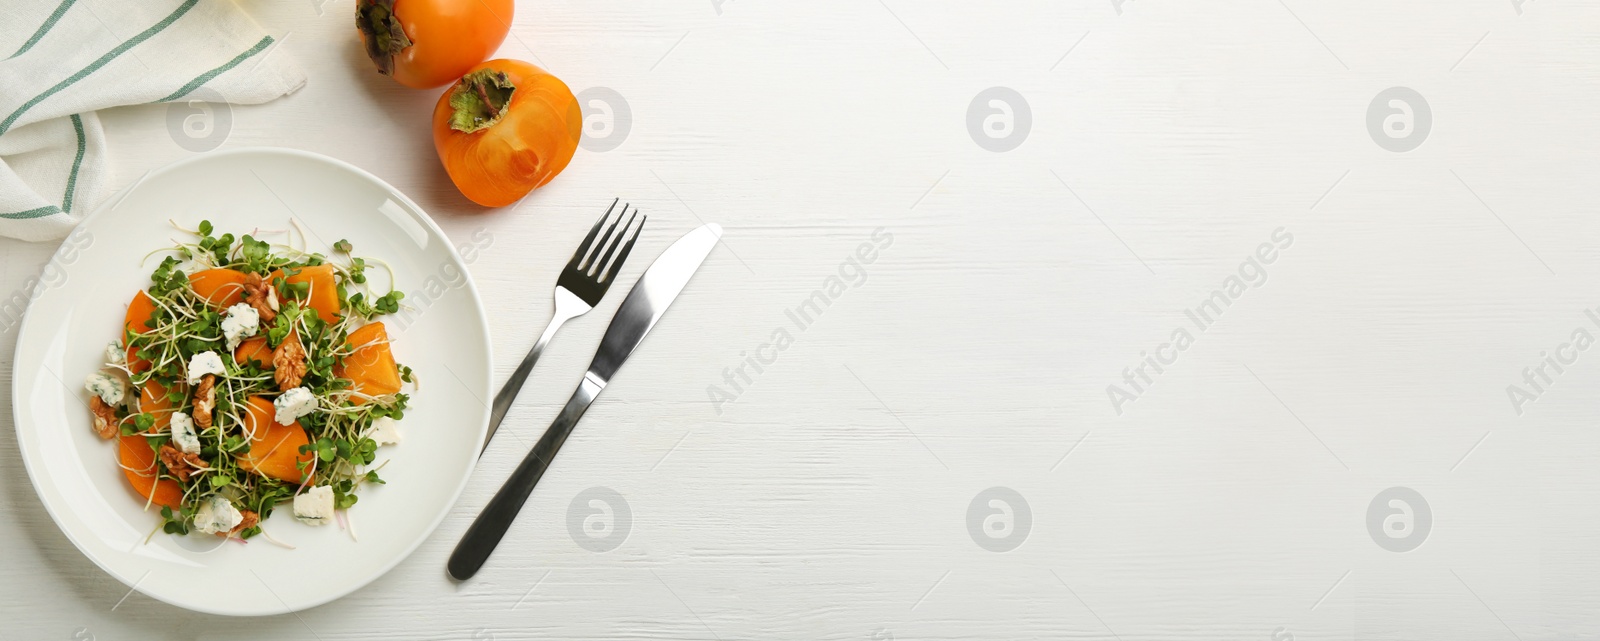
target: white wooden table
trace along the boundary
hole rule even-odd
[[[496,555],[476,579],[457,586],[442,571],[452,545],[568,395],[621,295],[567,328],[547,352],[460,502],[433,537],[392,572],[344,600],[298,614],[240,621],[185,612],[129,591],[77,553],[40,506],[16,453],[9,398],[0,399],[0,639],[675,638],[1563,639],[1600,637],[1600,354],[1562,345],[1600,328],[1583,310],[1599,305],[1600,7],[1547,0],[1177,2],[1157,0],[995,3],[879,1],[522,2],[501,56],[538,60],[613,119],[610,139],[594,136],[562,176],[513,211],[481,211],[459,196],[437,165],[427,127],[436,93],[407,90],[370,72],[353,35],[350,0],[242,1],[311,77],[300,93],[264,106],[231,108],[221,148],[278,145],[329,154],[376,173],[422,203],[458,243],[480,247],[471,269],[490,311],[498,378],[502,381],[550,315],[553,277],[600,208],[620,194],[653,215],[628,279],[671,239],[705,220],[725,224],[727,240],[585,419]],[[167,127],[167,106],[104,113],[118,186],[191,153]],[[54,247],[0,241],[0,294],[9,295],[39,271]],[[569,505],[611,495],[613,539],[569,532]],[[789,316],[821,288],[828,304],[801,329]],[[0,389],[9,390],[14,327],[0,335]],[[879,234],[872,263],[851,257]]]

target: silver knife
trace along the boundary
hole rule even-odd
[[[639,279],[621,305],[606,332],[591,364],[575,392],[552,424],[469,528],[448,561],[447,570],[455,580],[466,580],[476,573],[499,543],[544,472],[586,410],[679,294],[719,240],[722,227],[712,222],[689,232],[664,251]]]

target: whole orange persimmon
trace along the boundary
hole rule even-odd
[[[437,153],[452,181],[467,198],[486,207],[507,206],[550,181],[565,168],[575,153],[581,132],[582,116],[578,101],[563,81],[531,63],[498,58],[477,65],[441,96],[433,115],[432,129]]]
[[[454,81],[495,52],[508,34],[514,11],[513,0],[357,0],[356,23],[369,56],[382,74],[389,75],[402,85],[414,88],[438,87]]]

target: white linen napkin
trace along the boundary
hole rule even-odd
[[[209,100],[243,104],[262,103],[298,90],[306,77],[284,54],[273,52],[275,40],[229,0],[0,0],[0,57],[0,103],[0,235],[32,241],[62,238],[102,196],[107,173],[104,138],[95,110],[115,106],[197,99],[197,91]]]

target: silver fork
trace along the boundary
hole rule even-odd
[[[589,312],[602,299],[633,247],[647,219],[640,216],[638,225],[633,225],[634,218],[640,214],[637,207],[630,216],[627,203],[597,242],[597,236],[619,202],[618,197],[595,224],[560,274],[554,292],[555,313],[548,326],[494,399],[484,449],[495,433],[547,343],[566,321]]]

